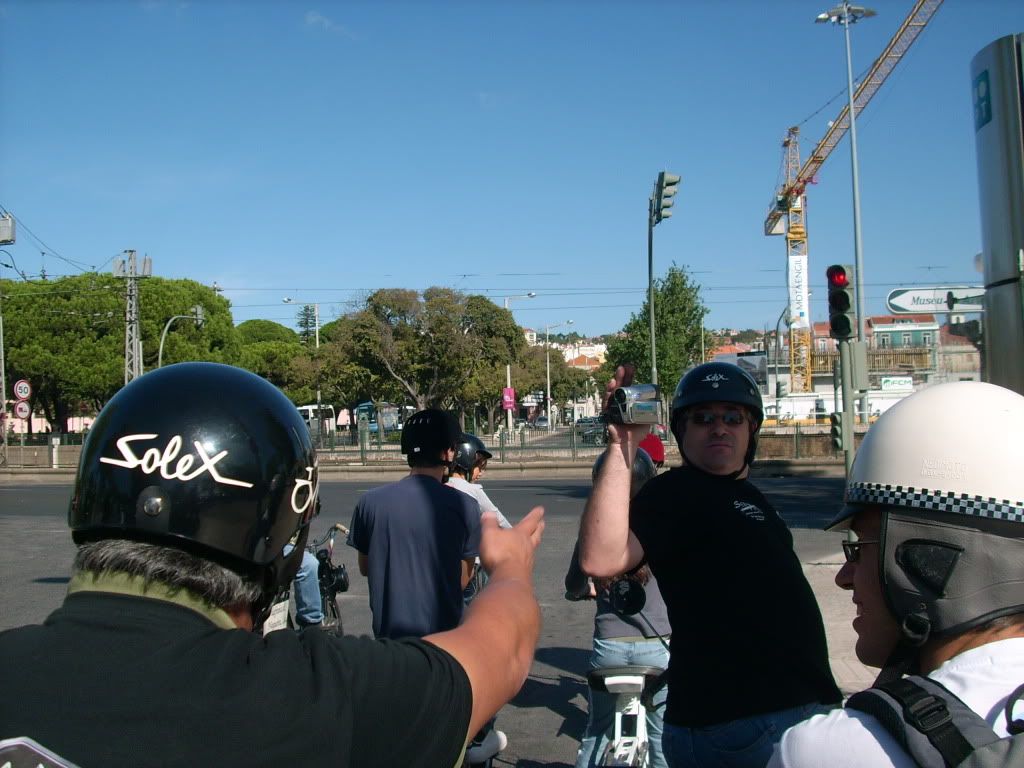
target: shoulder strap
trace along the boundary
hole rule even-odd
[[[845,706],[863,711],[875,717],[917,763],[925,768],[951,768],[959,764],[977,749],[997,741],[999,737],[983,718],[969,708],[957,697],[935,681],[919,676],[911,676],[886,683],[851,696]]]

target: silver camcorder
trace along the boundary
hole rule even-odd
[[[610,423],[623,424],[652,424],[663,423],[662,414],[662,405],[659,391],[657,386],[652,384],[640,384],[626,387],[619,387],[614,391],[607,410],[607,418]]]

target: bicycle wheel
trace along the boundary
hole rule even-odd
[[[322,628],[338,635],[343,635],[343,626],[337,597],[329,598],[322,596],[323,619]]]

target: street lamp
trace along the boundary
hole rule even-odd
[[[851,5],[848,0],[844,0],[839,5],[818,15],[815,23],[829,23],[840,24],[844,27],[848,86],[848,105],[850,132],[853,201],[855,265],[855,287],[858,322],[858,341],[864,341],[866,337],[866,319],[864,311],[863,276],[857,147],[856,125],[849,26],[863,18],[867,18],[877,15],[874,10],[860,6]]]
[[[319,303],[307,304],[304,307],[312,306],[314,310],[315,342],[316,356],[316,376],[317,434],[317,443],[319,448],[323,448],[323,430],[322,425],[323,421],[321,387],[318,352],[320,344],[319,341]],[[282,302],[286,304],[294,303],[292,297],[283,297]]]
[[[200,329],[205,321],[205,313],[204,309],[201,305],[197,305],[192,308],[192,314],[176,315],[172,316],[166,323],[162,333],[158,351],[158,363],[157,368],[162,367],[162,352],[167,334],[173,322],[177,319],[192,319]]]
[[[550,329],[573,324],[574,320],[568,320],[563,322],[545,326],[546,344],[546,413],[548,420],[548,432],[552,429],[551,399],[550,388]]]
[[[513,299],[519,299],[532,298],[536,296],[536,292],[529,292],[525,294],[504,297],[504,309],[509,311],[509,301]],[[513,428],[513,424],[512,407],[506,410],[507,431],[511,432]],[[511,366],[510,361],[506,364],[506,388],[511,390]]]

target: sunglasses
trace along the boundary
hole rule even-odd
[[[855,563],[859,562],[860,556],[860,550],[863,545],[868,544],[879,544],[880,540],[856,540],[858,541],[843,540],[842,544],[846,562],[851,563]]]
[[[725,426],[739,426],[745,423],[747,419],[746,415],[740,410],[728,410],[721,414],[717,414],[711,411],[702,410],[692,412],[689,416],[690,423],[695,426],[710,426],[720,419]]]

